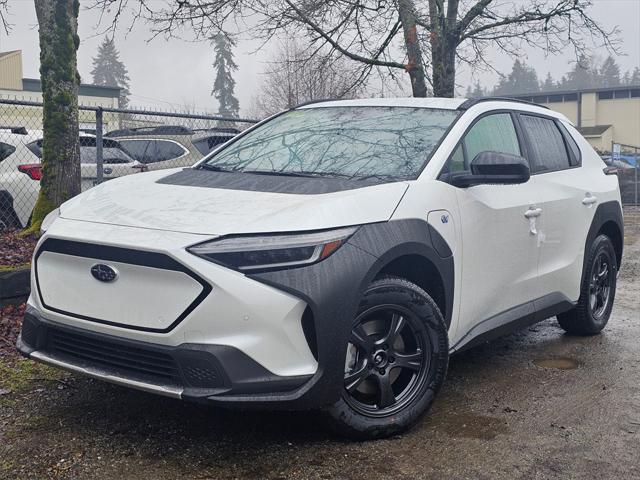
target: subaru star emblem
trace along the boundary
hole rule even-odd
[[[444,224],[448,223],[449,219],[449,215],[443,214],[441,217],[441,222]]]
[[[91,267],[91,273],[94,278],[102,282],[112,282],[116,280],[118,275],[117,271],[112,267],[108,265],[104,264],[96,264]]]

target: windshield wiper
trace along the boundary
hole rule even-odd
[[[293,177],[315,177],[316,175],[310,173],[304,172],[281,171],[269,170],[249,170],[243,169],[238,172],[244,173],[260,175],[288,176]]]
[[[368,174],[370,175],[366,175],[360,176],[354,175],[349,178],[357,180],[362,180],[377,179],[385,181],[398,181],[405,180],[404,178],[400,178],[392,176],[393,175],[373,174]]]

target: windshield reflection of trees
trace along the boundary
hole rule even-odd
[[[233,170],[260,170],[282,172],[297,172],[355,177],[370,176],[387,176],[399,178],[412,178],[423,165],[455,116],[455,112],[420,108],[396,108],[363,107],[359,108],[319,108],[287,113],[271,121],[212,158],[208,163]]]

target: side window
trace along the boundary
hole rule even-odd
[[[123,164],[132,162],[132,160],[125,152],[120,149],[111,147],[103,147],[103,164]],[[80,158],[82,164],[97,164],[97,150],[95,146],[89,146],[81,145],[80,150]]]
[[[480,119],[465,136],[464,140],[467,156],[467,161],[470,163],[475,157],[479,153],[486,151],[492,151],[517,155],[521,155],[521,152],[514,124],[509,113],[500,113],[486,116]]]
[[[14,146],[1,142],[0,143],[0,162],[4,160],[12,154],[16,150]]]
[[[476,155],[485,151],[491,151],[518,155],[522,155],[515,127],[511,115],[507,113],[496,113],[481,118],[472,126],[449,159],[444,171],[446,173],[469,170],[469,165]]]
[[[185,148],[175,142],[166,140],[149,140],[120,140],[120,143],[132,157],[142,163],[147,164],[174,159],[182,156],[187,152]]]
[[[148,163],[147,159],[150,155],[150,142],[147,140],[118,140],[123,147],[129,154],[133,158],[138,161],[142,163]]]
[[[206,155],[219,145],[225,143],[233,137],[231,136],[226,137],[222,136],[212,136],[198,139],[192,142],[194,145],[202,155]]]
[[[528,138],[531,149],[531,156],[530,160],[532,173],[536,173],[566,169],[570,167],[569,157],[563,136],[560,131],[554,120],[546,118],[521,114],[520,117],[523,128]]]
[[[154,140],[151,142],[155,143],[155,152],[153,162],[169,160],[174,159],[180,157],[186,153],[186,151],[183,147],[176,143],[170,141],[160,140]]]

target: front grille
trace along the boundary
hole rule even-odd
[[[108,340],[103,337],[97,338],[65,330],[48,328],[47,352],[55,356],[71,358],[77,363],[101,367],[114,372],[122,372],[141,380],[164,384],[180,384],[180,376],[178,367],[173,357],[165,353]]]

